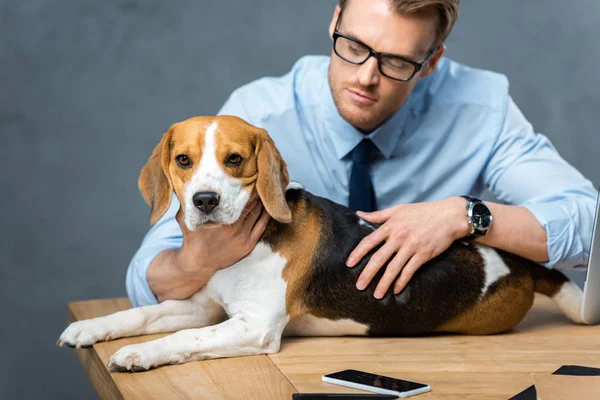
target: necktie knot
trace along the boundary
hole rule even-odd
[[[372,141],[368,138],[364,138],[352,151],[352,160],[359,163],[368,165],[376,159],[379,153],[379,151]]]

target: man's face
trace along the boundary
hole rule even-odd
[[[443,45],[432,57],[426,66],[407,82],[395,81],[379,73],[376,57],[370,57],[363,65],[354,65],[340,58],[332,51],[329,73],[329,81],[336,107],[343,118],[363,133],[369,133],[386,121],[406,100],[420,78],[432,73],[444,50]],[[350,0],[344,8],[341,22],[337,27],[339,32],[358,40],[376,51],[402,56],[419,63],[425,60],[435,45],[436,31],[438,21],[436,13],[430,12],[421,14],[401,15],[390,7],[387,0]],[[329,28],[332,36],[337,23],[340,10],[338,5]]]

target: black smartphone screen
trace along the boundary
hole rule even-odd
[[[372,374],[361,371],[351,369],[325,375],[328,377],[351,382],[401,392],[406,392],[426,387],[427,385],[415,382],[403,380],[385,376]]]

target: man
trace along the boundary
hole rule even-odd
[[[304,57],[282,78],[262,78],[235,91],[218,114],[233,114],[269,131],[287,163],[291,179],[302,183],[308,191],[358,210],[361,218],[381,225],[350,254],[347,264],[351,268],[374,247],[383,244],[374,254],[357,281],[357,289],[363,290],[386,261],[391,260],[373,295],[380,299],[389,288],[398,294],[419,267],[448,248],[455,239],[474,240],[555,267],[568,267],[584,262],[588,256],[596,196],[594,186],[559,156],[546,137],[535,133],[508,94],[508,83],[503,75],[469,68],[442,57],[446,48],[443,44],[457,17],[460,0],[341,0],[333,15],[329,31],[334,45],[331,57]],[[179,205],[175,197],[166,215],[150,230],[128,268],[127,289],[134,306],[187,297],[198,291],[217,270],[230,266],[252,251],[270,218],[259,203],[248,208],[242,224],[183,233],[175,216]],[[479,196],[487,187],[502,204],[464,198],[459,195]]]

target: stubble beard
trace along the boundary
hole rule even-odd
[[[365,134],[370,133],[383,123],[389,116],[385,117],[381,111],[377,110],[369,111],[365,110],[357,112],[356,110],[361,108],[357,106],[354,107],[343,100],[343,92],[346,87],[356,88],[363,92],[370,94],[373,93],[373,89],[366,87],[360,87],[357,85],[348,85],[340,84],[336,86],[332,78],[331,69],[328,69],[328,75],[329,85],[335,105],[341,117],[353,126],[358,130]]]

